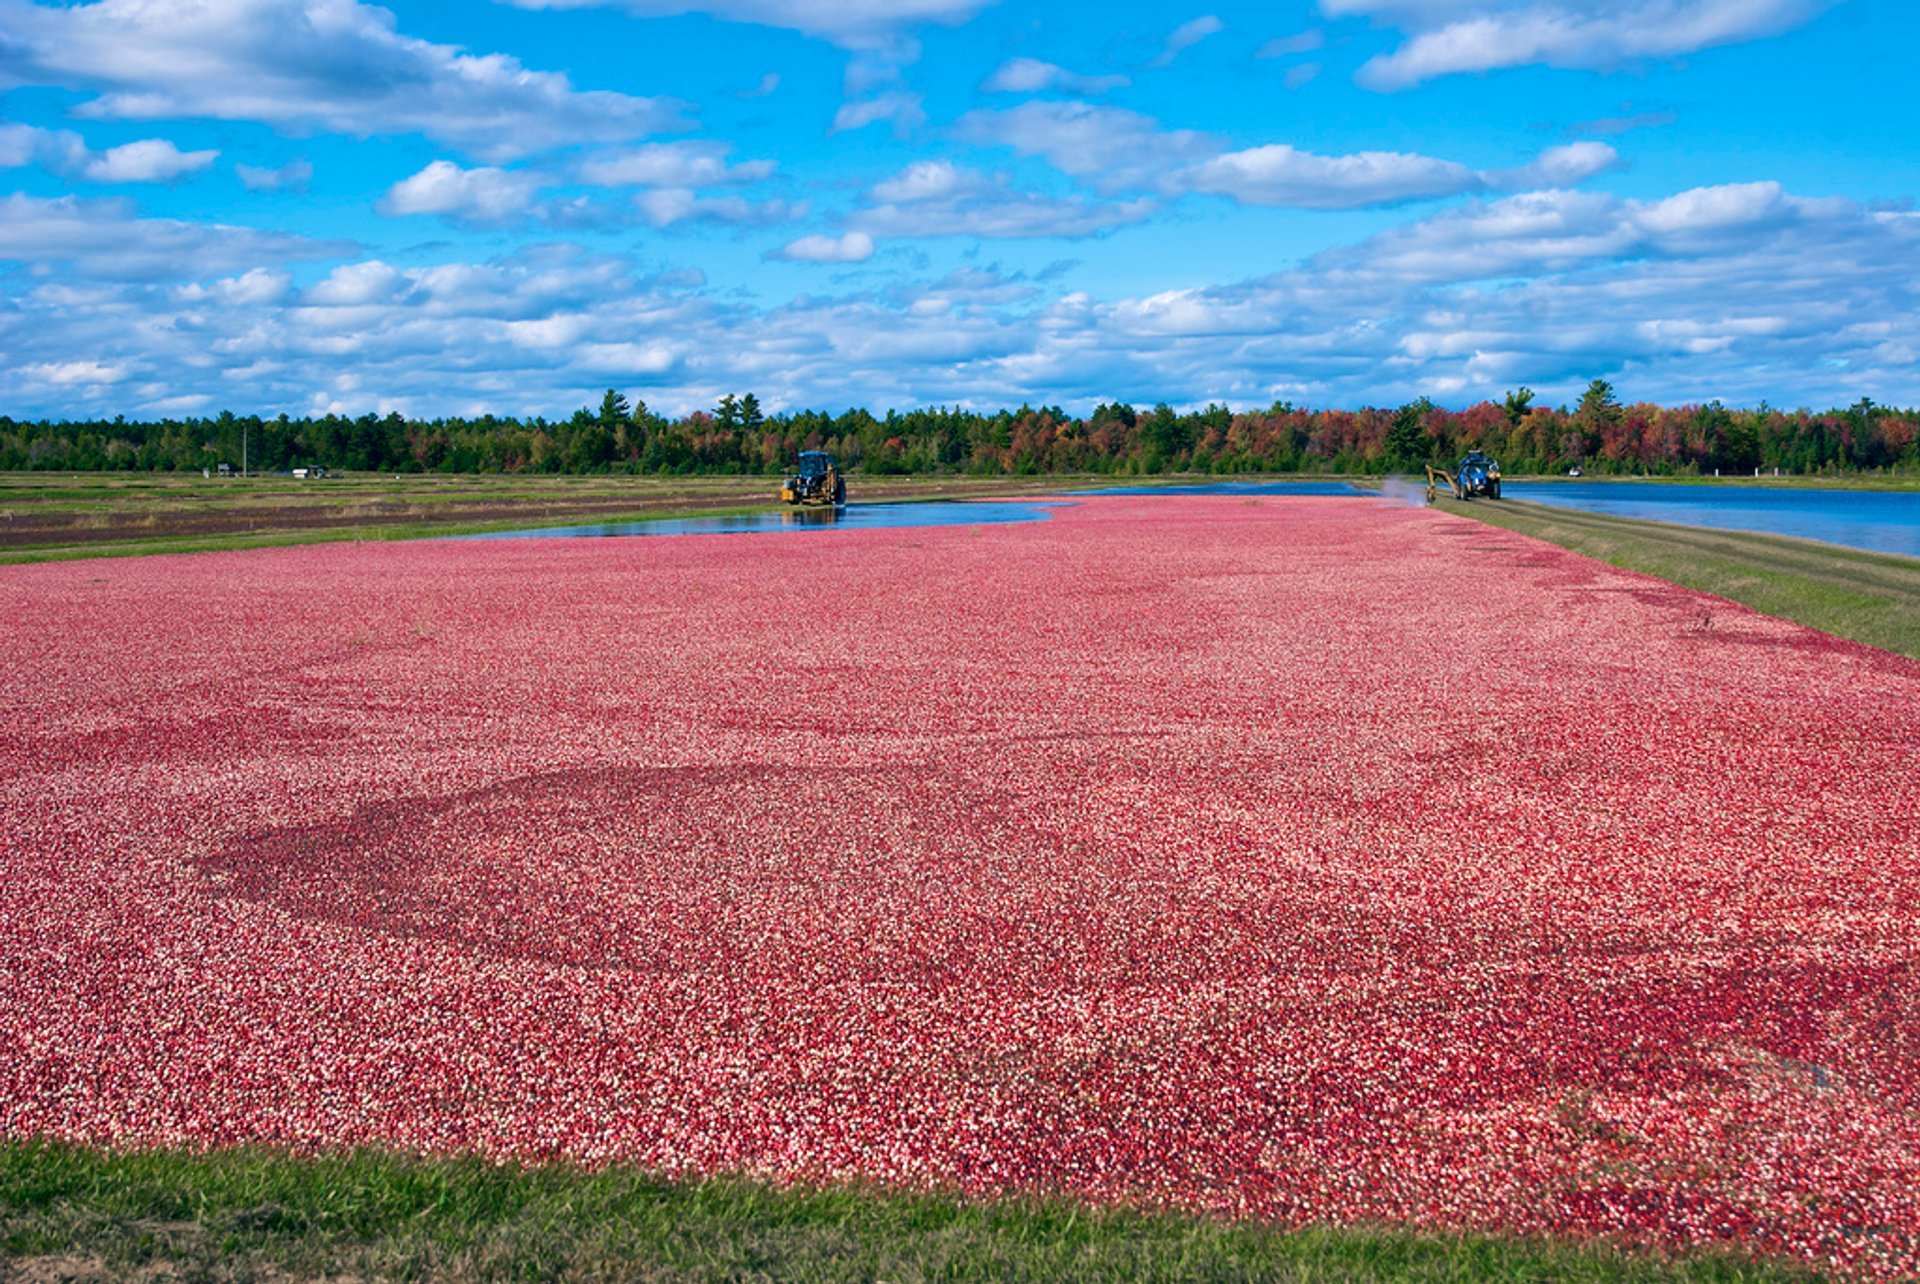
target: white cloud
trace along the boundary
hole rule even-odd
[[[1273,38],[1265,42],[1256,50],[1255,58],[1268,59],[1291,56],[1318,51],[1326,46],[1324,32],[1318,28],[1312,28],[1290,36]]]
[[[25,366],[22,372],[30,381],[62,388],[120,383],[127,378],[127,368],[121,365],[96,361],[68,361],[66,362],[36,363]]]
[[[921,105],[922,95],[905,92],[891,92],[871,99],[843,104],[836,113],[831,127],[833,133],[857,130],[875,123],[891,122],[896,136],[902,136],[926,122],[926,115]]]
[[[1285,145],[1269,145],[1221,155],[1184,173],[1182,184],[1195,190],[1230,195],[1242,203],[1315,209],[1346,209],[1448,195],[1481,189],[1482,179],[1470,167],[1454,162],[1406,153],[1367,152],[1337,156],[1316,155]]]
[[[1171,64],[1185,50],[1224,30],[1226,24],[1216,15],[1205,15],[1182,24],[1169,34],[1161,52],[1147,64],[1155,69]]]
[[[198,284],[78,281],[53,262],[0,313],[0,401],[18,413],[149,413],[197,403],[262,411],[564,414],[618,385],[671,413],[711,405],[719,392],[751,387],[768,406],[1057,403],[1084,409],[1101,399],[1264,405],[1278,397],[1322,405],[1394,404],[1425,392],[1457,405],[1526,382],[1552,399],[1575,397],[1596,372],[1607,373],[1625,398],[1758,400],[1820,406],[1909,397],[1920,323],[1909,294],[1920,273],[1920,215],[1796,197],[1771,183],[1681,192],[1643,201],[1568,191],[1529,193],[1416,220],[1267,277],[1108,299],[1062,290],[1056,280],[971,268],[922,285],[905,280],[765,307],[701,288],[696,278],[552,244],[499,260],[410,268],[352,259],[305,293],[290,292],[276,246],[250,245],[257,258]],[[17,228],[47,221],[37,205],[0,204],[0,242],[17,249]]]
[[[559,146],[630,139],[677,125],[677,105],[617,93],[575,90],[564,75],[528,69],[511,56],[475,54],[399,34],[390,11],[354,0],[199,0],[189,5],[146,0],[108,0],[57,8],[16,0],[0,0],[0,79],[105,92],[77,108],[85,117],[133,119],[194,118],[259,121],[293,133],[317,128],[361,136],[416,132],[487,158],[502,159]]]
[[[702,197],[689,188],[656,188],[637,193],[633,204],[653,227],[660,228],[691,222],[718,223],[736,225],[769,225],[792,221],[805,216],[807,206],[779,200],[753,202],[738,196]]]
[[[730,165],[727,161],[728,145],[707,141],[686,141],[662,144],[651,144],[634,149],[591,156],[578,167],[582,181],[601,186],[639,185],[692,188],[752,183],[763,180],[775,173],[775,162],[759,160]]]
[[[751,201],[739,196],[706,197],[689,186],[652,186],[635,194],[630,204],[620,205],[593,196],[545,197],[541,194],[557,180],[541,173],[485,167],[467,169],[439,159],[389,189],[376,207],[388,216],[431,215],[459,224],[480,227],[541,226],[559,229],[607,229],[631,224],[637,219],[659,228],[691,222],[761,225],[792,221],[805,215],[805,207],[780,200]],[[760,163],[728,168],[720,158],[725,148],[692,145],[600,158],[582,167],[587,180],[607,184],[679,179],[745,184],[771,171]]]
[[[1246,204],[1317,209],[1348,209],[1543,184],[1570,185],[1618,164],[1618,154],[1605,143],[1581,142],[1549,149],[1528,166],[1484,172],[1455,161],[1409,153],[1381,152],[1323,155],[1276,143],[1223,153],[1217,139],[1193,131],[1168,131],[1152,118],[1118,107],[1034,101],[1006,111],[976,110],[956,121],[953,133],[964,142],[1005,145],[1025,155],[1038,155],[1065,173],[1086,178],[1108,192],[1139,188],[1171,194],[1194,191],[1224,195]]]
[[[93,155],[79,135],[70,131],[55,131],[22,124],[0,123],[0,168],[39,166],[56,173],[76,175],[84,168]]]
[[[303,293],[302,301],[309,306],[332,307],[355,307],[395,301],[408,287],[408,280],[400,271],[378,259],[339,267]]]
[[[1366,15],[1410,33],[1404,45],[1365,64],[1356,77],[1363,85],[1384,91],[1401,89],[1441,76],[1539,64],[1568,69],[1613,70],[1647,60],[1677,57],[1710,48],[1774,36],[1808,23],[1838,0],[1319,0],[1328,16]]]
[[[175,297],[188,302],[215,300],[231,306],[256,306],[280,303],[291,294],[291,277],[288,273],[262,268],[255,268],[241,275],[218,280],[209,284],[193,283],[179,288]]]
[[[1028,57],[1014,57],[1002,63],[981,87],[987,92],[1032,94],[1054,90],[1082,96],[1097,96],[1130,85],[1129,77],[1121,75],[1090,76],[1078,74],[1052,63]]]
[[[1537,276],[1620,260],[1711,258],[1730,248],[1757,252],[1774,236],[1790,229],[1807,238],[1863,219],[1862,211],[1845,203],[1789,197],[1777,183],[1762,182],[1692,189],[1658,201],[1636,201],[1600,193],[1557,191],[1531,192],[1489,203],[1476,203],[1383,233],[1347,250],[1324,254],[1319,262],[1328,267],[1364,263],[1371,273],[1428,281]]]
[[[143,139],[98,152],[91,151],[78,133],[17,124],[0,124],[0,167],[37,165],[64,176],[102,183],[167,183],[209,168],[220,154],[217,150],[182,152],[169,140]]]
[[[202,150],[182,153],[172,142],[162,139],[146,139],[111,148],[89,162],[83,170],[83,176],[92,181],[130,183],[153,182],[169,182],[209,168],[219,156],[218,150]]]
[[[234,165],[235,173],[249,191],[304,191],[312,179],[314,171],[312,164],[304,158],[297,158],[277,168],[256,167],[242,163]]]
[[[893,203],[954,199],[989,193],[997,187],[987,175],[957,166],[945,160],[927,160],[913,163],[899,173],[875,185],[868,193],[870,199],[880,202]]]
[[[1003,111],[975,110],[957,120],[953,132],[960,140],[977,144],[1007,146],[1024,155],[1037,155],[1062,172],[1091,179],[1105,190],[1155,185],[1172,166],[1217,152],[1216,142],[1197,132],[1164,130],[1154,119],[1128,109],[1088,104],[1034,101]]]
[[[864,49],[897,44],[901,30],[926,23],[953,25],[967,21],[994,0],[838,0],[834,3],[821,3],[817,0],[507,0],[524,9],[569,9],[612,5],[638,16],[665,16],[700,12],[722,19],[794,30],[852,48]]]
[[[823,235],[810,235],[791,242],[778,251],[771,252],[769,256],[793,261],[823,263],[849,263],[865,261],[873,255],[875,246],[872,237],[865,232],[853,231],[838,237]]]
[[[506,225],[534,216],[539,203],[537,194],[544,182],[540,175],[488,167],[465,169],[447,160],[435,160],[412,176],[393,185],[379,202],[378,211],[389,216],[432,215],[478,225]]]
[[[16,194],[0,198],[0,258],[41,266],[69,265],[83,277],[117,280],[184,280],[246,270],[262,263],[334,257],[352,250],[347,243],[318,241],[297,235],[228,226],[136,217],[131,204],[120,200],[45,199]]]
[[[943,160],[916,162],[868,191],[869,205],[851,216],[855,228],[881,238],[968,236],[992,239],[1085,237],[1145,219],[1159,207],[1154,201],[1097,202],[1078,197],[1058,198],[1012,190],[1005,178],[959,167]]]
[[[1487,173],[1487,186],[1516,191],[1528,187],[1572,187],[1598,175],[1620,167],[1620,153],[1604,143],[1583,142],[1548,148],[1527,165],[1522,165],[1518,169],[1492,170]]]

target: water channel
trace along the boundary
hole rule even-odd
[[[1792,536],[1870,551],[1920,557],[1920,492],[1626,481],[1599,482],[1507,482],[1505,495],[1546,505],[1684,525]],[[574,525],[489,533],[458,538],[493,539],[658,536],[985,525],[1046,520],[1051,510],[1065,501],[991,500],[853,503],[840,508],[792,508],[770,513]],[[1089,495],[1186,496],[1200,495],[1356,497],[1381,493],[1341,481],[1289,480],[1122,486],[1082,492]]]
[[[1798,537],[1869,551],[1920,557],[1920,491],[1890,491],[1637,481],[1598,482],[1507,482],[1504,495],[1545,505],[1683,525]]]

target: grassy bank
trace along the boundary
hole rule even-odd
[[[859,1280],[1327,1280],[1780,1281],[1810,1278],[1797,1270],[1714,1254],[1677,1258],[1625,1252],[1605,1245],[1325,1229],[1287,1232],[1251,1224],[1095,1209],[1059,1201],[968,1202],[842,1187],[783,1191],[743,1181],[668,1182],[631,1169],[498,1166],[471,1159],[427,1159],[378,1153],[304,1159],[257,1151],[114,1154],[61,1145],[0,1142],[0,1278],[119,1278],[138,1273],[208,1279],[312,1277],[482,1279]]]
[[[1739,602],[1771,615],[1792,620],[1829,633],[1920,659],[1920,559],[1870,553],[1789,538],[1687,527],[1555,508],[1515,500],[1460,502],[1443,500],[1444,510],[1547,541],[1606,562]]]
[[[777,478],[757,477],[502,476],[358,475],[303,481],[285,477],[217,478],[169,474],[112,475],[0,474],[0,564],[96,557],[208,551],[336,541],[406,539],[585,523],[618,523],[701,516],[728,516],[779,510]],[[1055,478],[855,478],[852,497],[858,502],[970,498],[1053,492],[1086,480]]]

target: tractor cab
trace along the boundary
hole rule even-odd
[[[795,471],[784,480],[781,491],[781,499],[791,505],[844,505],[846,490],[844,478],[839,472],[831,455],[823,451],[803,451],[799,453]]]
[[[1480,496],[1498,500],[1501,492],[1501,476],[1498,462],[1480,450],[1473,450],[1461,459],[1453,472],[1429,464],[1426,468],[1427,479],[1426,498],[1428,503],[1433,503],[1442,484],[1449,488],[1457,499],[1464,501]]]
[[[1464,499],[1480,496],[1496,499],[1500,498],[1500,470],[1498,461],[1478,449],[1470,452],[1460,461],[1456,474],[1456,492],[1459,498]]]

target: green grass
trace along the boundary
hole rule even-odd
[[[613,476],[577,477],[482,477],[360,474],[304,482],[281,477],[204,479],[196,475],[120,475],[77,479],[65,474],[0,473],[0,564],[240,549],[352,540],[391,540],[592,523],[617,523],[770,512],[783,508],[774,495],[778,478],[753,476],[666,478]],[[1057,492],[1090,479],[941,477],[857,477],[854,500],[901,502]]]
[[[112,1153],[60,1144],[0,1142],[0,1279],[34,1270],[45,1277],[90,1266],[106,1279],[138,1272],[211,1280],[302,1277],[479,1280],[612,1279],[711,1280],[1203,1280],[1791,1281],[1813,1278],[1801,1270],[1714,1253],[1675,1257],[1623,1250],[1607,1244],[1325,1228],[1289,1232],[1260,1224],[1091,1207],[1059,1200],[970,1201],[849,1186],[784,1189],[744,1180],[670,1181],[630,1168],[498,1165],[471,1158],[424,1158],[377,1152],[302,1158],[262,1151]]]
[[[1647,573],[1683,586],[1707,592],[1842,637],[1920,659],[1920,559],[1865,552],[1791,538],[1697,528],[1554,508],[1515,500],[1459,502],[1447,498],[1441,505],[1446,511],[1537,538],[1626,569]]]
[[[324,543],[410,540],[589,524],[620,524],[702,517],[729,517],[776,511],[784,506],[776,504],[727,507],[666,507],[627,513],[543,517],[531,515],[488,522],[465,522],[427,519],[392,525],[357,527],[271,529],[258,533],[118,539],[94,544],[74,544],[0,551],[0,565],[79,560],[99,558],[224,551]]]

